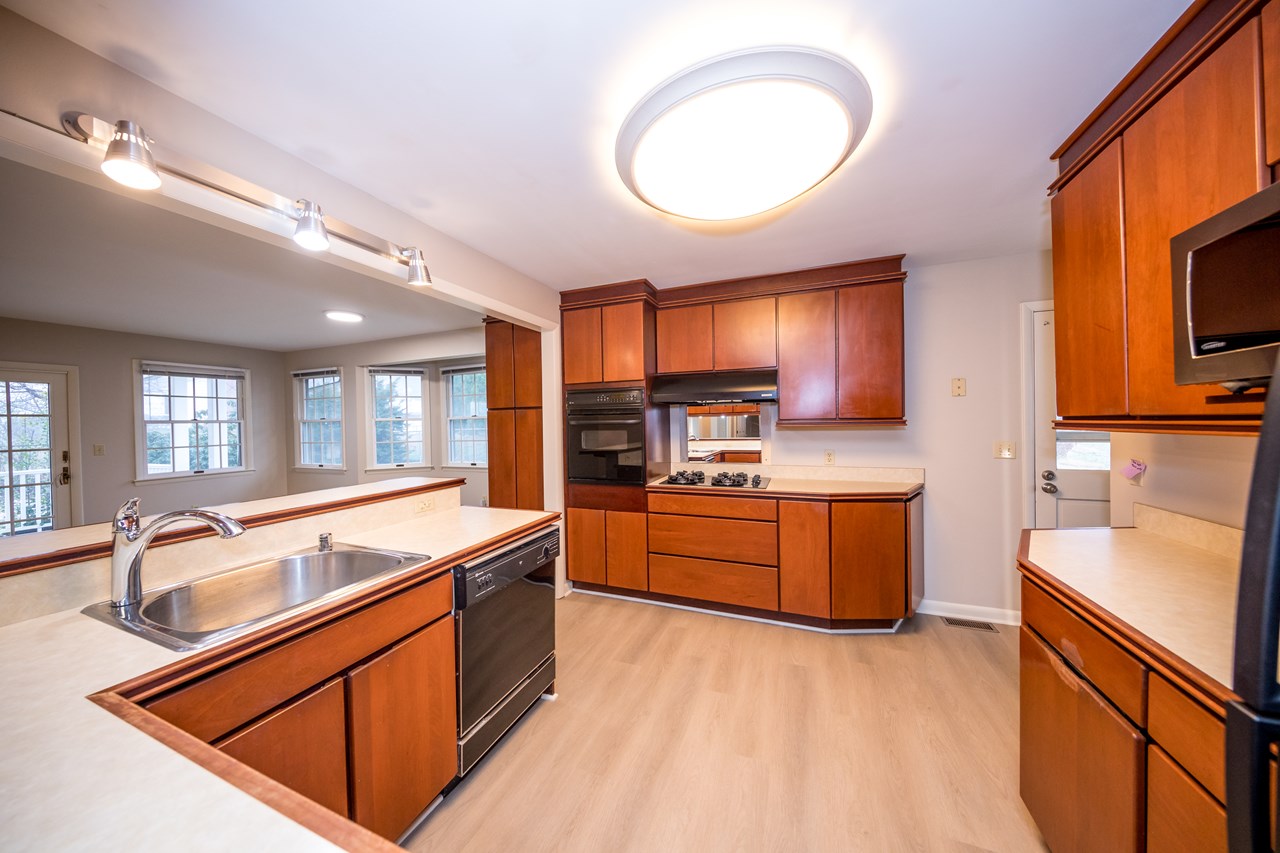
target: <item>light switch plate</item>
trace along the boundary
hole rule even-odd
[[[1012,459],[1016,458],[1016,446],[1014,441],[996,441],[993,447],[993,454],[995,458],[1004,459]]]
[[[967,395],[967,382],[965,378],[952,378],[951,383],[951,395],[954,397],[962,397]]]

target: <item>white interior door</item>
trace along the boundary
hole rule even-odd
[[[0,537],[60,528],[71,525],[70,460],[66,374],[47,371],[0,369]]]
[[[1054,430],[1053,423],[1057,415],[1056,409],[1053,310],[1034,311],[1033,321],[1034,337],[1035,474],[1031,486],[1035,491],[1035,527],[1040,528],[1103,527],[1110,525],[1109,488],[1110,450],[1109,433]]]

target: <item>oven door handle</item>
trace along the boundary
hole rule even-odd
[[[593,427],[618,425],[627,426],[643,425],[643,418],[639,416],[629,417],[623,416],[602,418],[598,417],[571,416],[567,418],[569,426],[578,426]]]

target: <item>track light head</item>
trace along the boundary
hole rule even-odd
[[[408,284],[416,286],[428,286],[433,283],[423,255],[420,249],[410,247],[401,250],[401,256],[407,259],[409,268],[408,273]]]
[[[323,251],[329,248],[329,237],[323,221],[323,214],[318,204],[307,200],[298,200],[296,204],[298,215],[297,225],[293,237],[294,242],[300,247],[310,251]]]
[[[116,124],[101,166],[102,171],[114,181],[130,188],[145,190],[154,190],[160,186],[161,180],[145,131],[135,122],[120,119]]]

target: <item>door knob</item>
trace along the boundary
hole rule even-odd
[[[1046,468],[1041,474],[1043,480],[1048,481],[1053,481],[1056,477],[1056,473],[1052,470]]]
[[[1046,482],[1042,484],[1041,489],[1044,492],[1048,494],[1056,494],[1058,491],[1058,487],[1051,483]]]

